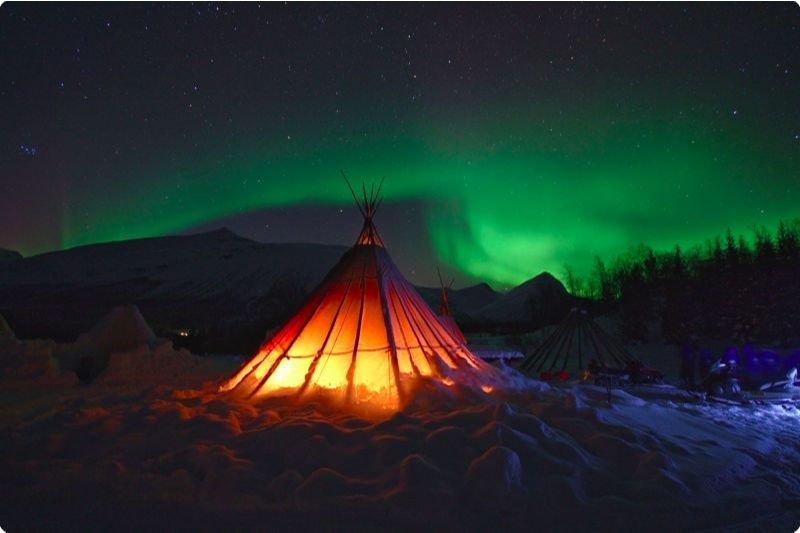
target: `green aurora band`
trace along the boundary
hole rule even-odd
[[[483,112],[479,117],[432,116],[401,128],[383,119],[341,135],[322,125],[294,135],[268,137],[225,150],[213,150],[213,139],[208,139],[204,157],[135,169],[109,191],[93,191],[91,200],[73,198],[83,209],[67,211],[62,224],[62,247],[178,232],[210,220],[267,207],[316,203],[344,206],[352,201],[338,174],[341,168],[357,182],[385,176],[385,200],[424,199],[430,239],[442,264],[502,288],[517,284],[544,270],[561,277],[565,264],[586,275],[595,255],[607,260],[642,242],[659,249],[696,245],[728,229],[749,235],[755,224],[774,228],[778,220],[798,217],[798,142],[764,129],[756,119],[711,111],[688,111],[677,103],[656,113],[597,106],[592,112],[577,110],[547,111],[544,105],[514,111]]]

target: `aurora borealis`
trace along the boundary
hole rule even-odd
[[[397,261],[413,282],[433,283],[436,261],[464,282],[480,279],[501,287],[519,283],[546,269],[559,277],[565,264],[587,272],[595,255],[609,259],[642,242],[661,249],[698,244],[727,228],[748,235],[752,227],[800,216],[800,8],[795,4],[645,4],[343,5],[243,4],[52,6],[7,3],[0,7],[0,123],[0,246],[30,254],[95,242],[179,233],[226,224],[239,234],[256,239],[350,243],[360,227],[339,170],[359,181],[385,178],[386,226],[377,220],[390,248],[404,251]],[[298,215],[289,236],[268,226],[274,209],[328,213],[323,231],[318,220]]]

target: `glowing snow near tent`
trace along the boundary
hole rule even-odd
[[[369,412],[397,411],[407,404],[422,384],[438,382],[449,387],[457,384],[471,391],[484,393],[498,388],[499,377],[495,369],[474,356],[452,332],[444,326],[398,270],[388,254],[373,223],[373,217],[378,204],[379,189],[368,194],[363,190],[363,200],[354,197],[364,218],[364,224],[355,244],[341,259],[295,315],[231,378],[220,387],[222,391],[231,391],[252,398],[283,395],[303,400],[313,397],[323,397],[338,405],[356,407]]]

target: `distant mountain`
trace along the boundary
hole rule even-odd
[[[16,261],[21,259],[24,257],[20,253],[15,251],[6,249],[0,248],[0,263],[8,261]]]
[[[0,312],[7,317],[19,338],[51,338],[61,341],[73,341],[117,305],[136,304],[158,336],[170,338],[197,353],[248,353],[256,349],[266,332],[280,325],[298,306],[346,251],[346,247],[311,244],[264,244],[240,237],[226,229],[193,235],[150,238],[91,245],[14,260],[0,262]],[[505,323],[528,326],[559,321],[568,310],[570,298],[561,284],[548,274],[542,274],[505,294],[498,293],[484,283],[450,292],[450,303],[457,321],[481,328],[484,324]],[[438,308],[440,296],[439,288],[418,288],[434,311]]]
[[[18,337],[46,337],[67,341],[84,332],[116,305],[136,304],[159,334],[180,332],[200,344],[191,347],[199,351],[250,350],[261,341],[267,328],[283,320],[313,286],[319,282],[345,251],[345,247],[310,244],[265,244],[242,238],[225,229],[195,235],[151,238],[91,245],[0,263],[0,310],[15,327]]]
[[[501,293],[495,291],[487,283],[482,283],[461,289],[451,289],[448,293],[448,297],[452,312],[457,320],[470,320],[480,309],[501,298]],[[425,300],[434,311],[438,310],[440,304],[441,294],[441,288],[417,287],[418,291]]]
[[[561,282],[548,273],[544,272],[516,287],[478,310],[473,316],[476,320],[490,323],[523,324],[529,323],[537,326],[560,321],[574,304],[575,300],[567,291]]]
[[[518,286],[506,293],[497,292],[484,283],[461,289],[449,291],[449,300],[452,312],[456,320],[461,326],[471,330],[479,330],[485,327],[500,326],[511,326],[531,329],[561,321],[576,301],[566,290],[561,282],[548,273],[542,273]],[[418,291],[433,309],[437,310],[440,303],[440,288],[417,287]]]

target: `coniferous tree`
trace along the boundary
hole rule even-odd
[[[751,253],[744,236],[740,234],[738,238],[737,247],[737,255],[740,262],[744,262],[750,259]]]
[[[684,277],[686,268],[685,263],[683,259],[681,249],[679,245],[676,245],[674,251],[672,262],[672,275],[675,280],[679,279]]]
[[[798,242],[798,236],[796,232],[781,220],[780,219],[777,234],[777,247],[779,255],[785,258],[790,258],[795,257],[798,253],[798,249],[800,246],[800,242]]]
[[[730,265],[734,265],[738,264],[738,252],[736,242],[729,227],[726,234],[726,243],[725,256],[726,262]]]
[[[788,251],[790,257],[797,258],[800,254],[800,218],[796,218],[790,222],[792,223],[787,224],[787,231],[790,241],[790,245]]]
[[[597,282],[597,287],[599,291],[599,299],[606,302],[612,301],[614,296],[610,277],[603,262],[598,255],[595,258],[595,270],[594,274]]]
[[[756,257],[760,260],[765,260],[774,256],[774,245],[771,236],[766,228],[762,226],[757,226],[754,228],[755,240],[755,245]]]
[[[659,316],[664,337],[675,342],[685,342],[689,335],[698,334],[740,339],[744,342],[778,341],[788,345],[794,342],[790,336],[794,330],[785,328],[786,324],[800,323],[800,312],[795,304],[800,298],[800,285],[797,274],[800,270],[800,219],[779,222],[775,235],[762,226],[753,227],[753,241],[748,241],[741,233],[737,239],[729,228],[723,236],[707,239],[705,247],[696,245],[686,250],[677,244],[672,251],[656,252],[644,246],[629,250],[615,259],[609,266],[597,257],[589,282],[592,296],[608,303],[616,303],[620,312],[622,330],[628,338],[646,339],[648,334],[648,316]]]
[[[644,275],[646,280],[650,285],[656,282],[658,278],[658,262],[653,250],[648,248],[647,253],[643,261],[644,271]]]
[[[568,265],[564,265],[564,275],[568,292],[574,296],[586,296],[583,280],[574,274],[572,268]]]
[[[724,263],[724,255],[722,249],[720,236],[716,236],[714,241],[714,245],[712,255],[714,266],[717,271],[721,270]]]
[[[634,261],[624,273],[620,281],[620,296],[622,311],[622,329],[625,336],[629,339],[634,339],[648,341],[648,330],[647,321],[651,314],[652,303],[646,281],[642,262]]]

